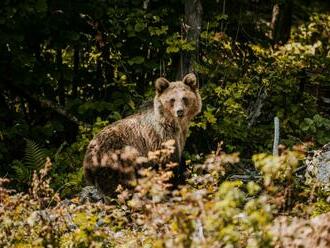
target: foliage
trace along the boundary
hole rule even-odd
[[[17,160],[13,161],[13,167],[15,171],[16,179],[20,185],[31,181],[33,172],[35,170],[39,170],[44,164],[46,160],[47,152],[45,149],[40,148],[38,144],[33,141],[27,139],[26,142],[25,155],[23,161],[19,161]]]
[[[299,164],[299,160],[301,160],[305,157],[302,148],[297,149],[293,151],[287,151],[283,152],[280,156],[275,156],[264,154],[258,154],[253,156],[252,159],[257,169],[259,169],[264,176],[264,182],[265,186],[271,186],[272,182],[280,180],[280,182],[288,181],[292,180],[293,173]]]
[[[256,44],[241,44],[224,34],[217,31],[218,27],[204,31],[201,36],[201,43],[208,52],[203,54],[200,63],[197,67],[200,74],[206,80],[206,87],[203,88],[204,103],[206,107],[195,126],[204,130],[197,133],[203,133],[203,137],[198,135],[193,143],[206,140],[226,140],[227,150],[238,149],[246,154],[250,151],[266,151],[271,148],[273,127],[273,117],[278,116],[280,120],[282,142],[287,145],[292,145],[300,140],[307,141],[314,141],[318,145],[326,144],[330,139],[328,129],[329,116],[326,111],[319,112],[318,97],[323,94],[314,92],[312,87],[317,87],[321,93],[329,87],[329,82],[326,76],[329,72],[326,66],[329,62],[328,57],[329,50],[328,45],[328,37],[321,32],[328,29],[330,23],[327,15],[319,15],[315,14],[307,25],[301,25],[290,40],[285,46],[273,49]]]
[[[275,195],[284,197],[284,201],[288,201],[281,187],[282,183],[289,178],[296,179],[292,168],[302,156],[301,150],[291,151],[284,151],[280,158],[267,156],[260,154],[255,156],[256,167],[261,169],[263,180],[258,182],[252,181],[247,182],[222,180],[226,177],[227,169],[238,164],[239,158],[237,153],[231,154],[226,154],[220,150],[208,156],[204,163],[194,165],[195,170],[188,175],[188,183],[173,190],[170,180],[173,175],[172,171],[177,165],[173,163],[164,164],[165,158],[171,155],[174,151],[173,142],[167,142],[162,149],[149,154],[146,158],[141,157],[134,159],[137,164],[152,161],[161,165],[159,169],[142,167],[139,171],[139,177],[132,181],[131,186],[126,188],[119,186],[117,190],[117,198],[107,199],[107,203],[83,201],[79,195],[71,200],[66,199],[61,201],[58,194],[49,187],[50,179],[49,174],[53,166],[48,158],[40,173],[34,173],[29,193],[14,193],[4,187],[6,180],[1,179],[0,232],[1,247],[27,246],[40,247],[50,245],[60,247],[106,247],[110,246],[157,247],[217,247],[222,246],[245,247],[272,247],[277,241],[273,239],[271,228],[274,218],[280,210],[273,198]],[[268,173],[261,164],[266,164],[270,161],[274,165],[269,178]],[[269,185],[263,184],[268,181],[275,188],[270,192]],[[319,211],[321,205],[317,204],[314,211]]]
[[[141,176],[135,190],[121,189],[118,198],[118,202],[108,205],[87,203],[80,206],[74,199],[66,206],[64,202],[59,202],[58,196],[49,190],[49,180],[44,177],[50,170],[51,165],[48,159],[44,169],[40,170],[39,177],[36,173],[33,178],[30,194],[12,194],[1,187],[1,246],[12,245],[29,245],[38,246],[47,245],[88,247],[92,245],[96,246],[122,244],[154,244],[159,247],[177,244],[180,248],[188,244],[205,245],[225,236],[225,243],[236,243],[240,240],[235,233],[229,232],[245,210],[249,217],[254,210],[261,208],[257,199],[245,204],[244,193],[239,188],[244,186],[238,182],[225,182],[219,188],[216,177],[212,180],[202,180],[208,185],[199,185],[210,190],[194,190],[193,185],[188,185],[172,193],[166,189],[169,185],[168,181],[171,171],[161,170],[143,169],[139,172]],[[165,149],[150,155],[148,159],[155,161],[162,161],[166,155],[173,152],[173,147],[169,144],[167,153]],[[210,240],[199,240],[199,236],[194,238],[199,224],[194,220],[198,220],[205,226],[204,239],[210,235]],[[215,169],[213,162],[221,163],[222,159],[213,155],[204,166]],[[192,182],[201,182],[201,179],[221,174],[214,174],[196,175]],[[251,225],[247,218],[243,222],[248,226],[246,232]],[[258,221],[259,216],[251,216],[251,221]],[[217,221],[217,226],[211,225],[212,220]],[[231,161],[238,161],[235,155]],[[48,207],[53,203],[58,203],[53,207]],[[136,234],[135,230],[142,230]],[[210,198],[211,194],[217,197]],[[210,215],[215,217],[205,218]],[[271,209],[265,209],[267,213]],[[233,220],[233,214],[237,216]],[[234,210],[230,208],[236,206]],[[222,213],[227,213],[224,217]],[[178,238],[173,239],[173,235]]]

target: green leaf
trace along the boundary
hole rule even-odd
[[[216,118],[211,111],[205,111],[204,114],[205,117],[210,124],[215,124],[217,120]]]
[[[131,58],[133,59],[128,60],[128,64],[131,65],[136,64],[140,64],[144,63],[145,60],[144,57],[140,56],[136,56],[136,57]]]
[[[134,110],[136,109],[134,101],[131,99],[128,101],[128,105]]]
[[[46,12],[48,7],[47,2],[46,0],[37,0],[36,3],[35,8],[37,12]]]
[[[306,123],[308,126],[312,126],[314,123],[314,121],[313,120],[309,118],[306,118],[304,119]]]
[[[180,49],[178,47],[170,46],[171,47],[167,47],[166,52],[169,53],[178,53]]]
[[[28,167],[32,169],[39,169],[43,167],[46,161],[46,157],[47,157],[45,149],[41,148],[38,144],[31,140],[27,139],[26,140],[26,146],[25,151],[24,164]]]
[[[168,30],[168,26],[161,26],[160,28],[156,27],[149,27],[148,30],[152,37],[153,36],[159,36],[163,34],[166,34]]]
[[[12,163],[11,167],[14,169],[15,173],[16,179],[21,182],[27,182],[31,179],[32,173],[31,169],[25,165],[22,161],[14,160]]]
[[[140,22],[139,22],[135,24],[134,29],[136,32],[140,32],[143,31],[146,25],[144,23]]]

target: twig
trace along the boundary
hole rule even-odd
[[[63,107],[49,100],[41,98],[16,85],[15,84],[14,82],[8,81],[9,82],[5,82],[5,87],[2,87],[1,83],[0,85],[0,89],[6,88],[13,92],[13,93],[18,95],[24,98],[29,102],[36,104],[39,108],[46,108],[51,110],[57,113],[73,123],[86,127],[92,126],[88,124],[81,121],[76,117],[70,113],[66,111]]]
[[[250,112],[247,119],[248,119],[248,128],[250,128],[254,125],[257,120],[257,119],[261,114],[261,110],[264,104],[264,100],[266,99],[267,95],[266,89],[267,88],[263,87],[259,90],[257,98],[253,105],[249,108],[250,110]]]
[[[257,175],[256,176],[250,175],[233,175],[231,176],[227,179],[234,180],[241,180],[245,181],[243,180],[247,181],[253,179],[253,180],[255,179],[259,179],[262,177]]]
[[[205,238],[204,234],[203,227],[201,220],[198,218],[196,221],[196,234],[199,240],[200,240],[204,243],[205,242]]]
[[[301,166],[294,170],[294,173],[298,173],[299,172],[307,167],[307,165],[302,165],[304,166]]]
[[[274,119],[274,135],[273,152],[273,156],[278,156],[278,148],[280,136],[280,134],[279,119],[280,118],[276,117]]]

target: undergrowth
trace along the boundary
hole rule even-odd
[[[235,180],[225,180],[228,171],[237,166],[240,161],[238,153],[226,154],[219,149],[208,156],[203,163],[191,165],[186,184],[173,188],[170,182],[176,163],[165,163],[166,159],[173,151],[173,142],[167,142],[161,150],[150,153],[147,158],[137,157],[136,163],[152,161],[161,165],[158,169],[142,167],[136,180],[132,182],[130,187],[118,186],[117,197],[107,200],[106,204],[101,201],[95,203],[83,200],[79,195],[71,199],[60,199],[59,195],[50,186],[50,179],[48,175],[53,165],[48,157],[44,166],[38,173],[34,171],[28,193],[16,193],[4,187],[9,180],[2,178],[0,182],[0,247],[7,247],[271,247],[277,244],[271,233],[272,222],[276,216],[289,212],[302,202],[296,199],[303,191],[296,188],[298,178],[294,171],[304,157],[304,147],[300,146],[290,151],[285,149],[278,158],[264,154],[254,155],[253,160],[259,176],[252,180],[247,181]],[[303,214],[310,214],[306,210]]]

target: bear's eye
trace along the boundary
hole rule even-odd
[[[188,105],[189,102],[187,97],[183,97],[182,100],[185,105]]]
[[[175,102],[175,98],[171,98],[170,101],[172,104]]]

